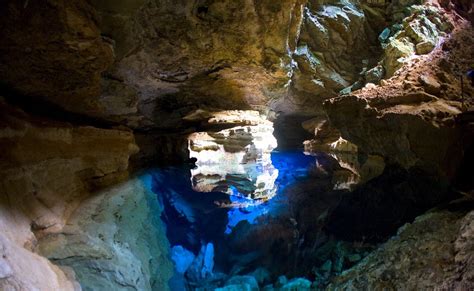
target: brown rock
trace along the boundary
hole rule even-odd
[[[401,228],[396,235],[353,268],[334,279],[328,290],[341,290],[352,289],[356,290],[393,289],[430,289],[453,290],[469,290],[474,288],[474,284],[472,280],[473,268],[472,243],[467,243],[474,233],[472,226],[473,211],[468,214],[443,210],[429,213],[417,218],[412,224],[408,224]]]
[[[331,124],[340,130],[342,137],[356,144],[361,152],[383,156],[387,158],[389,162],[399,164],[408,169],[415,165],[423,167],[430,171],[439,171],[443,176],[452,178],[463,157],[458,141],[462,130],[446,124],[439,124],[432,122],[432,117],[426,116],[429,112],[423,113],[424,108],[430,108],[436,111],[443,111],[452,116],[460,113],[459,109],[451,107],[443,102],[437,103],[429,103],[417,105],[400,105],[399,101],[393,103],[392,107],[380,110],[375,107],[370,106],[367,99],[354,96],[350,96],[331,100],[325,104]],[[386,107],[390,103],[380,103]]]
[[[435,95],[439,95],[441,87],[441,85],[434,76],[425,74],[419,76],[419,81],[422,85],[427,93]]]
[[[435,44],[429,41],[425,41],[418,43],[416,46],[416,50],[417,54],[421,55],[430,53],[435,47]]]
[[[0,23],[0,79],[8,86],[21,94],[41,98],[71,111],[92,115],[105,109],[96,101],[101,91],[100,87],[101,73],[113,62],[113,52],[110,44],[102,39],[98,28],[95,11],[86,1],[74,0],[53,0],[46,3],[39,1],[26,1],[1,1],[0,8],[2,21]]]
[[[89,191],[99,186],[104,186],[122,179],[127,174],[128,162],[130,156],[138,151],[132,132],[117,130],[108,130],[85,126],[74,126],[70,124],[29,117],[23,112],[6,104],[2,101],[0,105],[2,116],[0,123],[0,144],[3,150],[0,166],[2,195],[1,200],[3,204],[8,202],[10,208],[24,213],[31,220],[34,230],[59,230],[64,224],[66,219],[82,199],[89,195]]]

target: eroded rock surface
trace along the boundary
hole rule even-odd
[[[111,184],[127,177],[128,161],[130,156],[138,151],[134,141],[133,134],[129,131],[96,128],[88,126],[74,126],[70,124],[41,119],[29,116],[22,111],[7,105],[2,101],[0,105],[2,110],[1,131],[1,145],[4,150],[0,166],[0,171],[3,178],[1,183],[2,191],[2,204],[12,209],[21,211],[31,222],[34,230],[56,230],[61,228],[71,213],[82,199],[88,196],[91,189]]]
[[[75,281],[74,276],[68,276],[57,266],[53,264],[45,258],[24,248],[20,245],[12,238],[2,233],[0,233],[0,290],[80,290],[79,284]],[[5,226],[2,222],[2,232]],[[5,219],[2,214],[1,220]]]
[[[419,6],[415,5],[410,7],[411,13],[409,17],[405,18],[399,23],[393,25],[384,32],[380,37],[383,43],[384,51],[384,57],[382,63],[386,73],[384,78],[389,78],[409,60],[414,54],[422,55],[430,53],[439,43],[442,38],[446,36],[452,30],[453,26],[449,17],[445,16],[442,10],[433,6]]]
[[[452,178],[463,157],[463,149],[469,146],[469,136],[472,136],[472,130],[463,123],[456,122],[458,116],[472,105],[472,99],[465,96],[473,96],[473,88],[465,86],[462,91],[453,73],[467,71],[467,60],[472,58],[473,39],[470,24],[464,23],[453,35],[429,56],[422,56],[407,64],[392,78],[378,87],[368,86],[352,95],[333,99],[325,104],[332,125],[339,129],[343,137],[356,144],[362,152],[384,156],[390,163],[396,163],[408,168],[414,165],[440,172],[443,177]]]
[[[132,133],[128,131],[95,128],[88,126],[74,126],[70,124],[31,116],[1,100],[0,107],[2,114],[0,124],[0,144],[3,150],[0,165],[1,180],[0,187],[2,194],[0,198],[0,234],[1,269],[0,288],[7,290],[30,290],[72,290],[78,286],[74,278],[74,273],[69,270],[65,272],[34,251],[37,239],[42,233],[58,231],[64,226],[70,215],[83,199],[90,195],[90,190],[110,184],[127,177],[128,160],[130,155],[137,151]]]
[[[466,213],[455,211],[443,210],[429,213],[417,218],[412,224],[408,224],[399,230],[398,234],[352,269],[344,273],[333,281],[327,290],[366,289],[429,289],[452,290],[468,290],[474,288],[473,271],[473,254],[472,250],[473,222],[473,212]]]
[[[150,290],[168,290],[168,280],[171,276],[173,268],[168,256],[168,245],[163,226],[159,217],[161,210],[155,195],[150,191],[151,183],[151,177],[146,175],[139,178],[135,178],[100,193],[82,203],[69,220],[67,225],[58,233],[49,235],[41,239],[39,243],[40,253],[59,265],[71,267],[76,274],[77,279],[84,290],[125,290],[129,289]]]
[[[39,1],[3,1],[0,5],[1,14],[0,31],[1,42],[0,47],[0,73],[1,83],[22,94],[38,98],[56,104],[69,111],[77,112],[89,115],[95,115],[104,110],[97,97],[101,95],[101,74],[113,61],[113,51],[111,43],[101,37],[101,33],[97,25],[97,14],[89,2],[77,0],[72,1],[54,0],[46,3]]]
[[[402,167],[405,174],[420,169],[448,182],[454,178],[472,141],[472,105],[473,87],[465,82],[462,89],[459,77],[472,68],[473,26],[465,20],[474,16],[471,0],[440,0],[413,6],[421,1],[341,1],[337,0],[231,1],[106,0],[90,1],[73,0],[23,1],[8,0],[0,3],[0,85],[9,102],[31,107],[30,100],[39,100],[37,112],[69,122],[34,117],[1,102],[0,143],[2,149],[0,195],[0,288],[66,290],[78,289],[74,271],[83,287],[165,289],[169,263],[164,254],[159,227],[152,231],[146,223],[156,215],[141,182],[135,179],[88,199],[92,191],[121,181],[127,177],[130,156],[137,152],[134,134],[144,147],[136,161],[168,161],[171,156],[205,152],[215,157],[218,149],[227,153],[216,158],[222,163],[230,157],[239,174],[229,171],[216,174],[195,169],[196,176],[207,182],[195,185],[203,191],[239,189],[258,198],[269,198],[274,171],[269,165],[265,176],[239,165],[244,161],[268,162],[268,152],[274,147],[268,122],[242,116],[242,112],[219,115],[220,110],[258,110],[278,125],[277,137],[288,147],[296,147],[315,134],[315,139],[306,144],[309,151],[330,150],[335,152],[341,168],[330,175],[317,165],[315,172],[318,179],[332,177],[331,189],[350,189],[356,181],[370,180],[394,164]],[[467,215],[461,223],[461,214],[438,212],[423,217],[400,232],[402,247],[394,238],[360,266],[363,281],[346,281],[357,268],[338,279],[341,286],[412,286],[420,275],[422,287],[470,288],[472,282],[471,257],[472,215]],[[412,238],[418,238],[435,250],[426,256],[436,264],[432,271],[421,274],[415,265],[424,263],[414,255],[427,251]],[[341,270],[339,260],[322,262],[319,271]],[[306,280],[283,281],[278,286],[309,288]],[[186,136],[194,131],[200,143],[186,149]],[[63,267],[59,268],[35,252],[38,237],[42,252]],[[392,266],[379,258],[399,252],[403,262],[390,259]],[[314,181],[306,181],[294,194],[304,196]],[[428,201],[439,193],[429,191],[414,198]],[[315,205],[308,203],[304,215],[314,216]],[[392,275],[393,266],[415,270]],[[322,104],[324,100],[362,88],[367,83],[363,89]],[[257,149],[255,141],[271,144],[263,150]],[[119,129],[97,128],[112,124],[126,126]],[[287,232],[284,241],[294,242],[294,233]],[[455,239],[453,262],[452,241],[445,241],[444,236]],[[238,287],[244,277],[228,283]],[[372,202],[382,197],[375,190]],[[309,235],[315,233],[311,226],[305,226]],[[321,202],[321,217],[327,217]],[[447,250],[448,258],[442,257],[441,250]],[[222,183],[222,176],[232,183]],[[436,281],[424,276],[432,274]]]
[[[375,8],[371,9],[357,2],[339,1],[321,1],[312,3],[305,9],[301,36],[294,56],[297,66],[293,79],[293,88],[301,94],[293,94],[295,98],[307,97],[300,100],[302,106],[309,105],[316,106],[320,105],[321,101],[336,95],[344,88],[348,87],[359,79],[359,74],[366,68],[374,63],[380,53],[378,49],[377,30],[385,24],[383,10]]]

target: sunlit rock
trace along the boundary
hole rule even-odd
[[[169,245],[165,235],[165,230],[159,218],[161,211],[154,194],[150,191],[152,178],[148,175],[143,175],[100,192],[83,202],[71,217],[61,232],[44,237],[39,241],[38,248],[41,254],[61,266],[66,266],[72,268],[76,274],[78,280],[84,290],[120,290],[125,286],[135,286],[139,290],[168,290],[168,281],[172,274],[173,269],[171,261],[168,256]],[[63,290],[61,289],[46,289],[50,290]]]
[[[386,72],[386,78],[390,77],[406,63],[414,54],[422,55],[430,53],[438,44],[443,36],[452,30],[453,25],[449,19],[445,16],[441,10],[432,6],[419,6],[415,5],[406,10],[411,12],[410,16],[405,18],[399,23],[392,26],[391,30],[392,36],[381,43],[385,50],[384,54],[383,65]]]
[[[267,200],[274,196],[276,192],[275,181],[278,176],[278,170],[273,167],[271,159],[271,151],[276,148],[277,142],[273,135],[273,125],[263,117],[259,116],[258,112],[250,111],[245,112],[225,111],[209,115],[208,123],[221,126],[238,124],[240,125],[214,132],[199,132],[191,134],[188,138],[189,142],[190,159],[196,159],[196,168],[191,170],[193,187],[194,191],[203,192],[219,191],[232,195]]]

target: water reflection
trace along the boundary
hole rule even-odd
[[[239,193],[237,188],[232,188],[234,195],[230,196],[231,206],[228,213],[228,223],[226,227],[226,234],[231,233],[233,228],[240,222],[245,221],[250,224],[255,224],[259,217],[266,215],[275,217],[282,213],[288,203],[286,196],[280,194],[284,192],[287,186],[293,184],[296,180],[306,178],[311,170],[316,167],[316,157],[308,156],[300,152],[272,152],[270,161],[275,170],[276,175],[272,178],[274,180],[272,193],[275,195],[263,201],[256,201],[250,202]],[[258,170],[259,166],[254,168]]]
[[[244,207],[249,203],[270,200],[276,193],[275,181],[278,176],[278,171],[273,165],[271,159],[271,152],[278,146],[273,134],[273,128],[272,123],[262,119],[259,123],[245,126],[238,126],[216,132],[199,132],[191,134],[188,138],[190,158],[196,160],[196,168],[191,170],[191,181],[194,190],[198,192],[209,192],[216,191],[244,198],[251,198],[246,201],[231,201],[235,204],[228,207],[239,207],[241,202]]]
[[[416,214],[439,202],[442,193],[434,195],[435,201],[430,195],[440,191],[433,180],[417,170],[407,170],[385,166],[382,158],[365,155],[339,155],[335,157],[325,154],[306,155],[301,152],[262,152],[262,156],[269,156],[244,163],[221,164],[217,162],[197,163],[197,168],[175,167],[157,169],[150,172],[153,177],[152,190],[156,193],[163,206],[162,218],[167,226],[167,235],[172,248],[172,257],[177,267],[171,290],[198,289],[209,290],[231,284],[237,275],[253,276],[260,287],[277,281],[278,276],[284,274],[290,277],[304,277],[324,287],[331,279],[360,261],[374,249],[374,244],[393,234],[400,225],[414,218]],[[226,156],[231,161],[243,161],[242,149],[251,150],[251,142],[236,151],[213,156],[222,163]],[[196,157],[205,157],[194,143]],[[363,185],[358,185],[354,191],[349,190],[359,181],[368,181]],[[259,177],[264,177],[265,185],[259,185]]]
[[[200,193],[193,183],[185,182],[195,174],[197,169],[175,168],[170,168],[155,170],[153,174],[154,180],[153,190],[158,193],[164,207],[164,219],[169,229],[168,236],[173,245],[180,245],[195,252],[199,251],[203,242],[217,242],[226,240],[225,236],[230,235],[239,224],[250,225],[255,225],[263,219],[278,219],[288,212],[288,198],[284,193],[287,187],[305,179],[316,166],[316,157],[308,156],[300,152],[271,152],[269,156],[268,162],[274,170],[272,196],[267,199],[251,199],[246,192],[240,192],[242,188],[232,186],[233,181],[226,181],[226,187],[232,191],[231,195],[227,192],[215,191],[214,184],[209,187],[201,185],[207,190]],[[262,167],[255,163],[246,166],[253,167],[254,171],[245,173],[250,177],[258,177],[258,173],[264,176],[269,167]],[[219,165],[215,164],[217,172]],[[212,169],[208,164],[207,169]]]
[[[335,262],[335,272],[340,272],[343,267],[345,253],[340,251],[341,243],[336,243],[323,231],[331,212],[341,200],[342,190],[348,189],[360,179],[356,172],[360,164],[319,154],[309,155],[299,152],[276,152],[277,143],[273,133],[273,125],[257,112],[224,111],[220,112],[196,112],[185,118],[190,121],[200,120],[206,115],[207,121],[200,125],[203,131],[188,135],[189,158],[196,164],[193,168],[165,168],[154,171],[153,189],[158,195],[164,208],[162,218],[167,226],[167,235],[172,247],[172,258],[175,263],[176,271],[172,289],[211,289],[232,281],[233,275],[255,273],[257,282],[262,285],[278,274],[328,278],[333,270],[327,270],[320,274],[312,269],[316,265],[323,265],[332,260],[331,250],[338,249],[339,262]],[[326,251],[318,253],[319,246]],[[263,280],[259,274],[267,274]]]
[[[269,158],[254,161],[244,165],[237,163],[224,166],[228,172],[222,172],[220,163],[204,163],[205,171],[199,167],[193,169],[179,168],[167,168],[154,171],[154,189],[164,206],[163,219],[168,227],[167,234],[173,249],[177,270],[178,282],[184,282],[201,286],[222,286],[223,280],[234,274],[248,273],[261,268],[273,275],[278,274],[309,275],[315,263],[323,265],[329,257],[326,253],[317,257],[313,256],[318,246],[328,244],[330,240],[323,230],[328,216],[341,199],[342,192],[334,190],[333,178],[341,171],[348,171],[337,166],[337,162],[329,156],[312,156],[299,152],[275,152],[268,153]],[[258,185],[259,177],[266,177],[265,186],[273,185],[272,189],[261,187],[249,188],[249,185]],[[198,173],[206,173],[210,176],[219,176],[219,179],[202,179],[197,183]],[[248,190],[256,191],[263,189],[272,194],[267,196],[256,194]],[[236,183],[235,173],[239,171],[245,181],[241,183]],[[326,248],[335,248],[340,245],[333,244]],[[242,167],[252,170],[242,171]]]

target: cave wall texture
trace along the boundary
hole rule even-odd
[[[170,264],[159,241],[131,241],[120,231],[104,231],[101,242],[92,237],[96,229],[118,226],[146,237],[143,224],[152,209],[157,209],[138,178],[128,178],[131,161],[138,168],[148,161],[165,160],[185,153],[183,135],[194,131],[200,120],[189,121],[185,117],[198,110],[212,111],[242,109],[258,110],[278,125],[277,134],[282,144],[295,145],[308,138],[315,147],[333,142],[341,136],[355,145],[360,152],[378,157],[406,169],[416,168],[436,176],[446,187],[457,179],[466,154],[472,146],[473,127],[466,110],[473,105],[474,88],[467,83],[461,88],[459,77],[474,66],[473,8],[471,0],[405,1],[275,0],[135,0],[6,0],[0,2],[0,140],[2,154],[0,162],[0,289],[27,290],[76,290],[84,278],[108,288],[132,286],[139,277],[141,290],[163,290],[170,275]],[[455,241],[459,228],[465,237],[473,236],[472,223],[466,218],[441,213],[433,218],[455,222],[455,226],[440,225]],[[114,235],[140,250],[123,258],[112,241]],[[358,269],[339,280],[345,285],[356,272],[365,272],[380,262],[372,257]],[[116,212],[124,216],[139,209],[144,215],[124,223],[106,212]],[[144,266],[122,279],[118,274],[131,262]],[[358,288],[380,286],[378,281],[370,279],[349,284]],[[144,263],[146,255],[160,251],[162,262]],[[456,252],[463,254],[473,245],[456,243]],[[64,239],[76,242],[77,249],[63,249]],[[472,253],[460,259],[462,267],[472,263]],[[383,252],[394,252],[398,248],[392,240]],[[404,229],[405,234],[423,223],[423,219]],[[112,267],[102,260],[111,256],[118,266]],[[69,256],[82,256],[78,264],[68,261]],[[164,235],[158,225],[156,240]],[[107,270],[106,275],[92,271]]]

